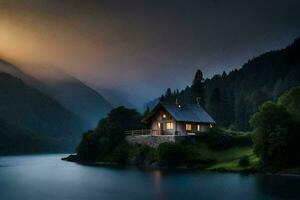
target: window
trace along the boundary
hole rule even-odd
[[[213,128],[213,125],[211,124],[209,124],[209,128]]]
[[[173,122],[167,122],[166,125],[166,129],[168,130],[172,130],[174,127]]]
[[[191,131],[192,129],[192,124],[186,124],[186,129],[187,131]]]
[[[199,131],[200,133],[201,129],[201,125],[199,123],[197,126],[197,131]]]
[[[159,130],[161,127],[161,123],[159,122],[157,124]]]

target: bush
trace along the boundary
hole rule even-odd
[[[183,149],[181,145],[172,143],[162,143],[164,144],[160,144],[158,148],[158,155],[160,164],[166,165],[168,166],[172,165],[176,165],[180,164],[184,162],[185,154]]]
[[[119,164],[127,164],[129,159],[130,146],[128,144],[124,143],[123,143],[119,145],[114,149],[114,150],[111,157],[111,161],[114,162],[118,163]]]
[[[135,149],[133,153],[134,154],[130,156],[133,158],[134,158],[135,163],[138,165],[147,165],[152,163],[158,161],[158,159],[157,150],[151,147],[144,145],[135,145],[133,148]]]
[[[210,147],[216,150],[223,150],[228,149],[234,147],[241,147],[248,146],[253,144],[250,134],[225,131],[217,128],[213,128],[210,132],[201,134],[202,135],[197,136],[198,140],[204,142]]]
[[[244,167],[246,167],[250,165],[250,162],[248,156],[243,156],[239,161],[239,166]]]

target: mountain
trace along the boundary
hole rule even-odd
[[[124,107],[131,108],[137,108],[125,98],[126,94],[125,94],[120,91],[116,91],[108,89],[97,89],[98,92],[102,94],[105,98],[106,99],[110,102],[113,107],[126,106]]]
[[[248,121],[249,121],[251,115],[257,111],[259,106],[264,102],[270,100],[274,100],[290,87],[300,85],[300,38],[295,40],[292,44],[283,49],[269,52],[263,54],[250,60],[239,69],[234,70],[227,74],[225,72],[221,75],[216,75],[209,79],[203,80],[203,86],[204,93],[201,97],[204,101],[203,103],[207,110],[214,118],[219,126],[229,127],[237,129],[248,130],[250,129]],[[182,103],[196,103],[195,93],[200,93],[197,91],[193,90],[194,86],[193,84],[182,91],[177,90],[171,93],[169,89],[162,97],[163,101],[174,102],[177,97]],[[194,82],[197,77],[195,76]]]
[[[151,110],[159,103],[160,99],[161,98],[157,98],[149,102],[143,106],[143,111],[147,110],[145,109],[150,109]]]
[[[31,74],[23,72],[18,67],[0,59],[0,71],[8,73],[19,78],[27,84],[39,90],[43,93],[53,98],[61,104],[67,109],[71,111],[77,115],[85,121],[85,129],[94,128],[100,119],[106,116],[107,113],[112,109],[112,105],[102,96],[97,92],[76,78],[55,67],[42,67],[32,69],[35,73]]]
[[[0,75],[0,118],[16,127],[22,127],[37,133],[53,137],[71,137],[78,136],[83,130],[83,124],[80,118],[68,110],[51,98],[26,84],[21,80],[9,74],[1,72]]]
[[[20,79],[29,85],[33,86],[36,85],[42,84],[42,83],[30,76],[26,74],[15,66],[10,63],[9,63],[4,60],[0,59],[0,72],[3,72],[11,75]]]
[[[39,76],[34,77],[43,83],[43,87],[38,86],[43,92],[57,100],[60,103],[66,108],[82,118],[86,122],[86,129],[93,128],[96,126],[100,119],[104,118],[110,111],[112,109],[112,105],[102,96],[97,92],[76,78],[55,67],[42,67],[36,70]],[[49,79],[48,76],[54,77]]]
[[[27,153],[56,152],[71,151],[74,149],[66,149],[66,140],[60,140],[43,135],[35,133],[27,129],[20,128],[10,124],[1,119],[0,120],[0,155],[7,154],[22,154]]]

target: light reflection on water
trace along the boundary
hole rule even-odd
[[[83,200],[92,200],[96,199],[107,200],[121,200],[174,199],[186,200],[193,199],[241,199],[245,200],[260,199],[299,199],[300,177],[264,176],[266,175],[245,175],[226,173],[217,173],[187,170],[165,171],[144,171],[133,168],[109,167],[97,167],[85,166],[59,160],[65,155],[39,155],[37,156],[22,156],[0,157],[0,200],[54,200],[58,199]]]

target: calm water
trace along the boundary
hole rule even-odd
[[[67,162],[59,160],[65,155],[41,155],[37,156],[22,156],[0,157],[0,200],[59,200],[63,199],[78,200],[124,200],[171,199],[189,200],[202,199],[206,200],[213,199],[257,200],[258,199],[300,199],[300,177],[293,177],[253,175],[245,175],[226,173],[227,174],[196,171],[178,171],[166,172],[156,171],[148,172],[130,168],[89,167]]]

